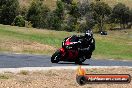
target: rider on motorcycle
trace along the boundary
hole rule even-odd
[[[85,33],[85,35],[84,36],[80,36],[79,38],[79,42],[81,42],[82,46],[83,47],[79,48],[80,54],[80,56],[84,54],[85,54],[86,58],[89,58],[87,59],[91,58],[92,53],[95,49],[95,39],[93,37],[93,33],[89,28]]]
[[[74,62],[78,64],[82,64],[82,61],[83,63],[86,59],[90,59],[93,51],[94,51],[95,47],[95,41],[93,37],[93,34],[91,30],[87,30],[85,33],[85,35],[81,36],[74,35],[66,38],[64,40],[62,43],[62,48],[61,48],[54,53],[51,58],[51,62],[54,63],[58,63],[60,61],[69,61]]]

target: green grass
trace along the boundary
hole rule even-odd
[[[48,30],[44,30],[38,29],[38,30],[31,28],[24,28],[9,26],[0,25],[0,51],[9,51],[13,52],[13,49],[10,47],[15,47],[14,44],[18,45],[19,43],[18,48],[21,46],[25,45],[29,45],[29,44],[25,44],[25,42],[28,43],[26,42],[30,43],[30,47],[31,45],[33,48],[32,49],[31,50],[29,46],[29,50],[28,48],[26,49],[22,49],[22,51],[20,51],[16,50],[15,52],[23,53],[27,52],[25,53],[35,53],[46,54],[50,54],[54,52],[54,51],[49,49],[43,50],[45,49],[41,50],[40,49],[35,50],[33,49],[34,48],[37,48],[37,46],[35,47],[32,44],[34,42],[36,42],[40,44],[47,45],[48,45],[56,49],[57,47],[58,49],[61,45],[62,40],[66,37],[72,35],[73,35],[73,33],[61,31],[57,32],[58,31]],[[43,48],[43,46],[42,46],[39,48]],[[39,46],[41,45],[37,45]],[[23,48],[22,46],[21,48]]]
[[[121,31],[114,31],[110,32],[109,30],[109,35],[107,36],[102,36],[96,35],[96,49],[94,53],[95,56],[99,57],[103,58],[101,57],[105,58],[108,57],[106,58],[117,59],[132,59],[132,30],[126,30],[127,33],[126,34],[123,30]]]
[[[52,55],[54,51],[58,48],[60,48],[62,40],[66,37],[77,33],[72,32],[58,31],[42,29],[27,28],[21,27],[10,26],[0,25],[0,51],[3,52],[5,51],[10,52],[28,53],[39,54],[45,54]],[[97,58],[101,58],[106,59],[104,58],[117,59],[132,59],[132,29],[127,29],[129,30],[115,31],[109,31],[107,36],[102,36],[98,34],[96,34],[94,35],[96,42],[96,49],[93,54],[93,57]],[[17,49],[18,48],[25,45],[29,47],[23,48],[25,47],[21,47],[21,51],[19,51],[19,49],[14,51],[11,47],[17,46],[18,45]],[[35,48],[40,46],[40,48],[43,48],[42,44],[43,45],[48,45],[46,49],[36,49],[35,51]],[[35,47],[33,46],[36,46],[31,44],[35,42],[40,43]],[[51,49],[49,49],[53,47],[55,50]],[[50,45],[51,47],[49,47]],[[28,46],[29,45],[31,46]]]
[[[70,33],[62,31],[58,32],[53,30],[54,31],[50,30],[45,30],[37,29],[39,30],[28,28],[22,28],[16,27],[6,26],[0,25],[0,35],[1,37],[4,36],[8,38],[14,38],[24,40],[39,42],[39,43],[46,44],[53,46],[59,47],[61,43],[61,41],[62,41],[64,37],[72,35],[74,33]]]

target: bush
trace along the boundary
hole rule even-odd
[[[65,24],[62,29],[69,32],[76,31],[77,32],[81,32],[80,29],[80,25],[79,24],[75,24],[69,25]]]
[[[25,26],[25,22],[24,18],[20,15],[16,16],[13,22],[13,25],[21,27],[24,27]]]
[[[10,25],[13,21],[15,17],[19,14],[19,4],[18,0],[1,0],[0,5],[0,23],[5,24],[6,24]]]
[[[66,25],[65,27],[65,31],[72,32],[74,29],[75,31],[75,29],[74,25],[68,26],[70,25]]]

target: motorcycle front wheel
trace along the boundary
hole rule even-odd
[[[51,62],[54,63],[58,63],[60,61],[61,55],[61,53],[58,49],[52,56],[51,58]]]

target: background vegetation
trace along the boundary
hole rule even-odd
[[[131,28],[132,22],[130,19],[132,18],[131,10],[132,8],[129,7],[124,4],[120,3],[114,5],[113,7],[104,2],[102,1],[104,0],[98,1],[100,0],[90,0],[92,1],[86,0],[79,1],[77,0],[57,0],[55,5],[55,3],[53,3],[53,4],[55,8],[50,8],[47,2],[52,2],[52,0],[45,1],[43,0],[27,0],[25,1],[23,0],[23,2],[19,0],[7,0],[9,1],[3,0],[0,3],[0,23],[3,24],[13,25],[18,26],[22,26],[38,28],[44,28],[56,30],[73,31],[80,32],[84,32],[87,28],[98,29],[93,31],[99,32],[97,31],[103,31],[109,29],[113,29],[119,25],[120,27],[119,26],[120,29]],[[112,25],[113,24],[117,24],[113,26],[109,26],[110,25]],[[106,28],[108,25],[110,28]],[[27,3],[29,4],[24,4]]]

